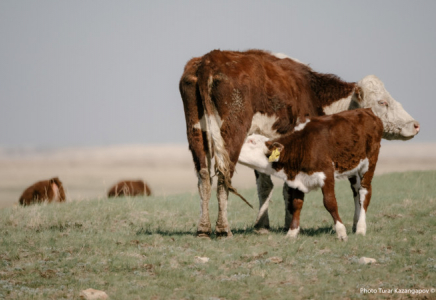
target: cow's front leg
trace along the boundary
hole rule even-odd
[[[268,212],[268,204],[272,197],[273,185],[270,175],[268,175],[255,171],[257,189],[258,193],[259,203],[259,212],[256,220],[255,227],[257,229],[268,229],[270,228]]]
[[[227,187],[225,183],[224,177],[222,173],[218,172],[217,192],[218,206],[218,217],[216,225],[216,233],[218,237],[231,237],[232,235],[228,222],[227,215],[227,210],[228,196],[229,192]]]
[[[300,214],[303,206],[304,200],[304,193],[298,190],[294,189],[293,190],[293,194],[292,192],[293,197],[292,201],[288,203],[288,208],[287,206],[286,210],[289,210],[291,217],[289,230],[286,236],[290,238],[295,238],[297,237],[300,230]]]
[[[290,187],[285,183],[283,187],[283,195],[285,207],[285,223],[284,228],[286,229],[290,228],[292,220],[293,220],[293,214],[292,210],[293,200],[300,197],[301,199],[301,194],[302,192],[296,189]],[[303,196],[304,198],[304,194],[303,192]]]
[[[211,180],[208,168],[204,168],[197,173],[198,177],[198,188],[200,196],[200,219],[197,228],[197,237],[209,237],[211,233],[211,226],[209,214],[209,202],[211,195]]]
[[[355,205],[355,211],[353,221],[353,229],[352,227],[353,232],[356,232],[357,224],[359,219],[361,207],[360,200],[360,196],[359,191],[361,188],[360,181],[361,183],[360,176],[356,175],[357,176],[350,177],[349,180],[353,194],[354,201]]]

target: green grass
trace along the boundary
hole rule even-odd
[[[249,208],[238,198],[231,196],[228,209],[233,238],[204,240],[194,236],[199,215],[199,195],[189,194],[161,197],[112,199],[81,201],[58,204],[8,208],[0,210],[0,299],[77,299],[81,290],[91,288],[105,291],[111,299],[359,299],[387,298],[404,299],[417,296],[410,294],[360,294],[360,288],[385,289],[436,289],[436,171],[397,173],[376,177],[373,181],[373,196],[367,216],[368,231],[365,237],[357,236],[351,232],[354,204],[348,181],[338,181],[336,190],[341,218],[345,224],[349,237],[347,242],[338,241],[332,229],[332,219],[323,206],[320,191],[307,194],[301,217],[301,230],[298,240],[285,239],[283,202],[280,187],[276,187],[270,208],[271,232],[265,235],[256,234],[253,228],[256,211]],[[361,265],[356,261],[363,256],[374,258],[378,261],[372,265]],[[217,214],[216,198],[214,194],[211,200],[211,220],[215,222]],[[256,193],[254,189],[241,191],[254,205],[256,201]],[[195,261],[196,256],[209,257],[209,262],[203,264]]]

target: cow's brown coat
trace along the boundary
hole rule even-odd
[[[25,189],[23,193],[19,199],[19,203],[24,206],[36,203],[40,203],[45,201],[49,202],[49,203],[53,201],[58,202],[64,202],[66,198],[65,193],[62,183],[57,176],[48,180],[41,181],[37,182],[26,189]]]
[[[203,119],[205,111],[210,118],[217,113],[222,123],[220,131],[226,151],[221,151],[226,164],[216,165],[218,180],[217,196],[219,203],[219,211],[216,229],[218,235],[232,235],[227,220],[227,200],[228,190],[241,147],[250,128],[253,116],[256,112],[268,116],[276,116],[277,120],[272,127],[279,136],[289,132],[300,122],[304,122],[305,118],[323,114],[323,107],[348,96],[357,89],[356,83],[348,83],[331,74],[323,74],[315,72],[308,66],[290,59],[280,59],[265,51],[251,50],[244,52],[215,50],[203,56],[191,59],[186,65],[179,86],[184,106],[188,141],[198,176],[198,186],[201,199],[201,215],[197,230],[199,236],[209,236],[211,232],[208,205],[211,193],[211,178],[210,174],[211,158],[216,150],[216,144],[207,137],[208,131],[201,126],[196,126]],[[272,190],[272,179],[263,177],[266,189]],[[357,98],[359,93],[353,93]]]
[[[131,196],[135,196],[142,195],[146,194],[147,196],[151,196],[151,191],[148,185],[141,180],[134,181],[130,180],[124,180],[119,182],[110,188],[108,192],[108,197]]]

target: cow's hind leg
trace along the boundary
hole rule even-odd
[[[259,202],[259,212],[256,220],[255,227],[257,229],[268,229],[270,228],[268,212],[268,204],[272,197],[273,185],[270,175],[268,175],[255,171],[256,180]]]
[[[200,196],[200,219],[197,228],[197,237],[209,237],[211,233],[211,226],[209,214],[209,202],[211,195],[211,180],[208,168],[204,168],[197,172],[198,180],[198,188]]]
[[[291,238],[295,238],[297,237],[300,230],[300,214],[303,206],[304,200],[304,193],[298,190],[294,189],[292,189],[292,199],[293,200],[288,203],[289,208],[288,206],[285,210],[289,210],[292,217],[287,235],[285,236]]]
[[[217,193],[218,205],[218,216],[216,226],[216,235],[219,237],[231,237],[232,235],[228,221],[227,214],[227,207],[229,191],[227,185],[226,187],[224,176],[218,171]]]
[[[204,110],[198,88],[196,75],[196,68],[195,64],[198,63],[198,57],[188,62],[186,69],[181,79],[179,87],[183,102],[186,122],[187,137],[190,149],[197,174],[198,182],[198,188],[200,196],[200,218],[197,227],[197,236],[202,237],[209,237],[211,233],[211,227],[209,215],[209,202],[211,195],[210,160],[210,154],[207,137],[207,128],[204,115]]]
[[[335,195],[334,187],[335,183],[333,173],[325,179],[324,185],[322,188],[324,205],[331,215],[333,219],[334,223],[335,230],[339,239],[342,240],[347,240],[347,236],[346,229],[339,215],[337,203]]]

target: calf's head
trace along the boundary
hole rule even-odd
[[[383,121],[384,129],[383,138],[390,140],[408,140],[414,137],[419,132],[420,128],[419,122],[415,120],[407,113],[399,102],[395,101],[385,88],[383,83],[380,79],[373,75],[369,75],[360,80],[357,84],[360,88],[359,103],[355,103],[358,107],[371,108],[375,114]]]
[[[281,144],[276,142],[272,142],[266,137],[258,134],[254,134],[247,137],[241,149],[238,162],[256,170],[263,173],[272,175],[275,172],[272,168],[272,163],[279,160],[280,153],[285,147]]]

